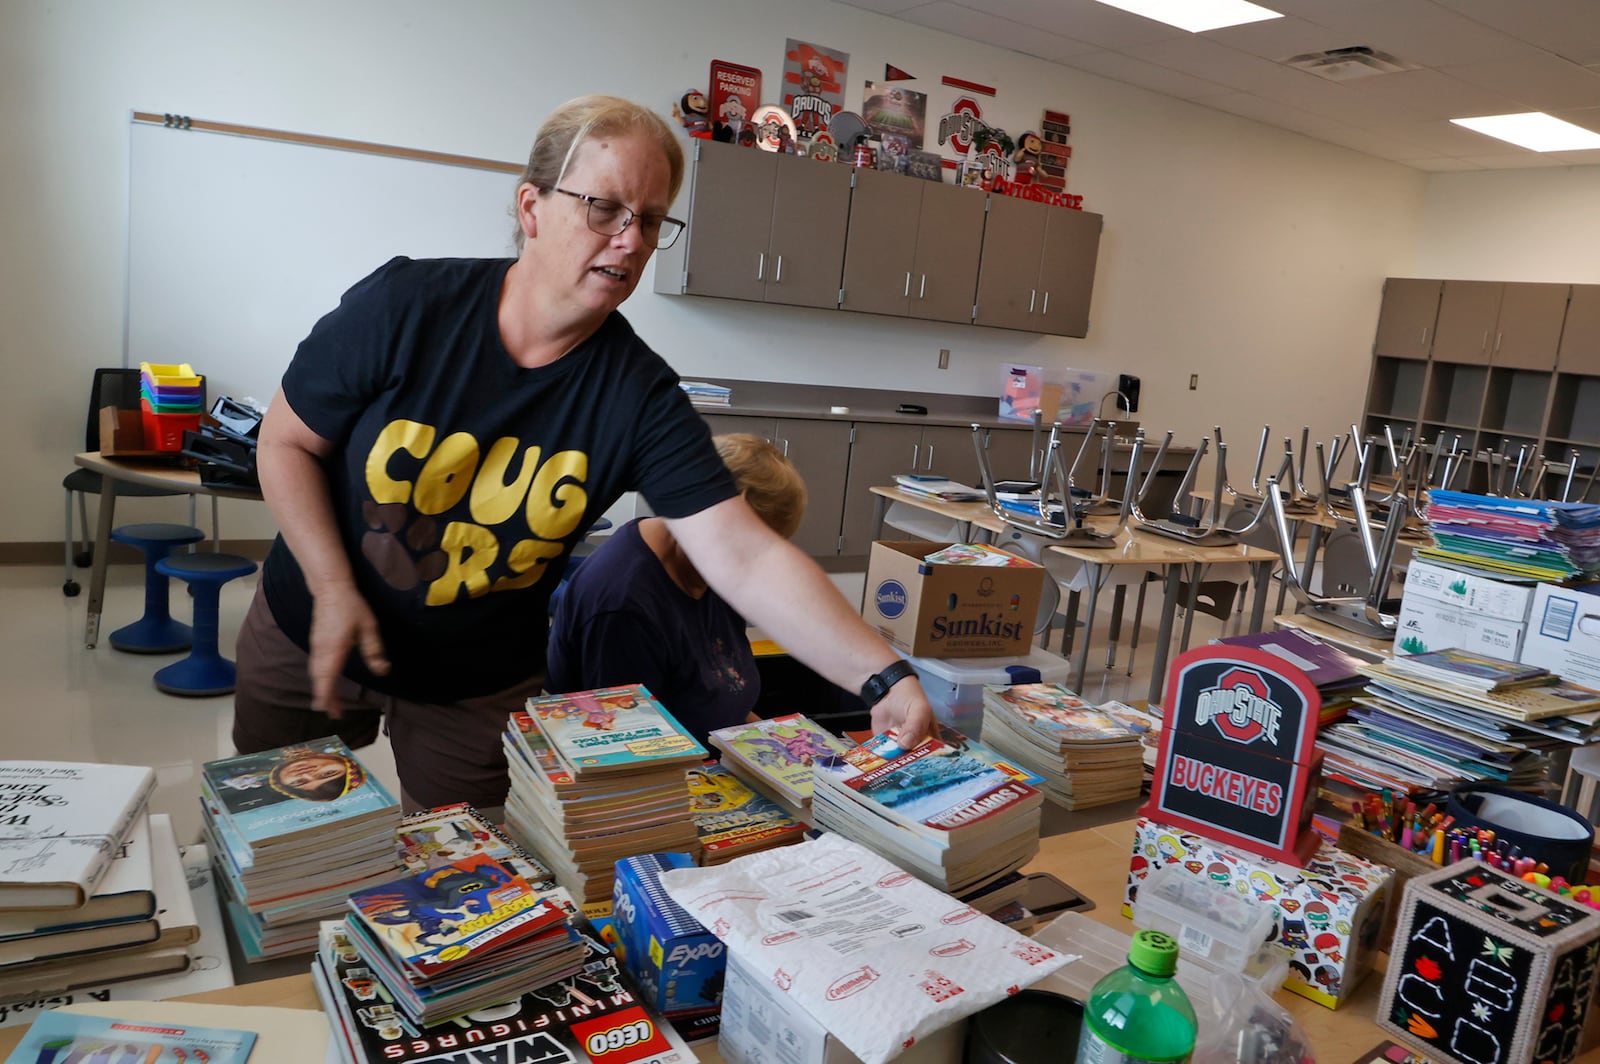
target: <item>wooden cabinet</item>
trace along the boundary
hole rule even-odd
[[[1385,283],[1373,355],[1389,358],[1426,361],[1438,316],[1443,282],[1436,280],[1390,278]]]
[[[952,322],[970,322],[984,227],[984,197],[969,190],[923,181],[908,182],[902,175],[858,169],[852,194],[840,306],[844,309]]]
[[[974,319],[975,324],[1078,337],[1086,336],[1095,262],[1103,218],[1097,214],[1052,207],[1007,197],[990,195],[988,205]]]
[[[1489,364],[1496,367],[1549,372],[1555,368],[1571,286],[1562,284],[1530,283],[1507,283],[1503,287]]]
[[[705,141],[694,141],[694,165],[676,212],[687,220],[688,230],[672,247],[656,254],[655,291],[849,310],[954,323],[972,323],[1073,337],[1085,337],[1103,216],[891,174]]]
[[[850,193],[851,169],[714,142],[696,141],[687,212],[689,229],[678,243],[658,256],[655,291],[702,295],[805,306],[837,307]]]
[[[1489,364],[1491,352],[1491,341],[1496,327],[1503,285],[1493,282],[1463,281],[1444,281],[1440,303],[1436,338],[1433,345],[1432,356],[1434,360],[1462,364]]]
[[[1572,286],[1571,296],[1559,350],[1558,367],[1563,374],[1600,375],[1600,285],[1581,284]]]
[[[807,484],[807,509],[800,527],[792,541],[804,552],[816,557],[827,557],[839,553],[840,526],[846,497],[846,476],[851,453],[852,423],[820,419],[779,419],[708,413],[702,415],[714,434],[749,433],[762,436],[777,445],[791,461]]]

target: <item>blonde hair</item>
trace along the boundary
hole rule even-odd
[[[752,434],[715,435],[713,442],[745,500],[763,522],[784,538],[791,538],[801,525],[807,502],[807,492],[804,480],[786,456],[768,440]]]
[[[616,96],[593,94],[571,99],[555,109],[539,129],[529,155],[528,162],[517,181],[517,189],[525,183],[545,192],[561,183],[580,145],[592,135],[638,135],[653,140],[661,150],[669,166],[669,202],[678,195],[685,169],[684,155],[674,130],[660,115],[640,105]],[[519,225],[515,235],[516,245],[520,250],[525,240]]]

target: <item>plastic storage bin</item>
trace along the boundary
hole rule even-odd
[[[148,450],[176,452],[182,450],[184,431],[198,431],[201,417],[200,413],[186,414],[162,413],[153,410],[148,400],[141,398],[141,415],[144,439],[144,448]]]
[[[1178,940],[1184,959],[1203,962],[1219,970],[1235,972],[1261,984],[1268,993],[1282,986],[1288,972],[1288,953],[1275,943],[1277,929],[1273,907],[1189,873],[1175,864],[1154,869],[1141,885],[1134,905],[1134,925],[1166,932]]]
[[[140,362],[141,378],[156,387],[182,387],[197,388],[204,378],[196,374],[190,364],[155,364],[147,362]]]
[[[1063,658],[1035,646],[1024,658],[941,658],[907,657],[914,667],[937,718],[971,738],[980,738],[983,706],[983,685],[1029,682],[1066,683],[1071,675],[1071,664]]]

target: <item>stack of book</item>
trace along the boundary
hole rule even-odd
[[[476,1064],[487,1061],[531,1062],[605,1061],[609,1064],[691,1064],[696,1058],[679,1035],[648,1002],[581,914],[569,913],[570,927],[582,949],[561,974],[529,989],[503,995],[491,1005],[428,1024],[414,1020],[404,1008],[405,996],[395,993],[369,963],[351,929],[356,919],[324,923],[316,962],[312,967],[313,981],[333,1029],[332,1043],[344,1064],[365,1064],[422,1062]],[[560,891],[546,897],[560,903]]]
[[[1213,641],[1217,644],[1255,648],[1276,656],[1305,673],[1319,692],[1322,704],[1319,719],[1319,727],[1345,717],[1366,684],[1360,670],[1361,660],[1332,645],[1292,627],[1271,631],[1223,638]]]
[[[320,920],[341,912],[353,892],[395,876],[395,832],[400,820],[400,805],[335,736],[279,749],[208,762],[202,767],[201,798],[205,836],[222,884],[226,911],[248,961],[315,950]]]
[[[397,873],[419,874],[457,860],[485,854],[507,865],[539,893],[553,890],[557,885],[551,870],[514,842],[470,804],[458,803],[405,815],[396,833]]]
[[[1417,550],[1416,555],[1467,571],[1556,582],[1600,574],[1600,504],[1503,498],[1435,489],[1429,493],[1431,502],[1424,515],[1436,546]]]
[[[702,853],[701,864],[707,866],[720,864],[744,855],[798,842],[802,839],[806,826],[776,803],[751,789],[715,761],[687,771],[691,808]]]
[[[1324,752],[1324,791],[1344,813],[1366,794],[1444,788],[1463,782],[1490,781],[1521,788],[1538,788],[1547,768],[1547,751],[1563,742],[1580,742],[1591,729],[1600,706],[1600,692],[1560,682],[1546,670],[1453,649],[1395,658],[1360,667],[1369,683],[1348,718],[1322,731],[1317,742]]]
[[[1152,781],[1158,754],[1164,719],[1160,705],[1155,706],[1153,710],[1114,700],[1100,703],[1099,710],[1137,735],[1140,741],[1146,789]]]
[[[893,732],[887,731],[839,755],[819,758],[814,766],[814,812],[817,824],[881,853],[931,885],[954,895],[967,895],[999,881],[1022,866],[1039,851],[1040,791],[934,737],[907,751],[901,748]]]
[[[508,863],[479,851],[469,856],[435,860],[429,868],[350,895],[342,930],[359,957],[412,1025],[424,1026],[518,997],[523,993],[581,970],[588,947],[569,925],[574,906],[560,889],[541,894]],[[337,922],[323,922],[319,932],[319,955],[327,953]]]
[[[797,820],[812,824],[813,764],[817,758],[842,754],[851,747],[802,714],[788,714],[713,731],[708,738],[720,753],[722,765],[737,778],[778,805]]]
[[[146,813],[156,776],[150,767],[43,761],[0,761],[0,950],[0,1001],[63,990],[74,986],[181,970],[188,963],[185,947],[199,935],[169,818]]]
[[[695,405],[728,406],[731,400],[731,389],[708,382],[681,380],[679,386]]]
[[[902,491],[916,496],[950,502],[980,501],[986,498],[983,490],[939,476],[911,474],[896,474],[894,478],[896,486]]]
[[[506,804],[506,827],[511,837],[547,861],[558,883],[595,915],[608,912],[617,858],[660,850],[698,852],[698,837],[691,811],[685,769],[704,761],[706,752],[642,685],[626,686],[529,699],[526,711],[511,716],[504,741],[512,781]]]
[[[1139,797],[1145,777],[1145,755],[1139,732],[1056,683],[985,685],[982,733],[986,743],[1044,777],[1043,791],[1054,801],[1070,811]]]

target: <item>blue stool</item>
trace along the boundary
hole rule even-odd
[[[122,525],[111,532],[111,539],[137,547],[145,556],[146,571],[144,615],[138,620],[111,633],[108,640],[115,649],[136,653],[167,653],[189,649],[193,636],[190,626],[172,619],[169,612],[168,581],[158,570],[158,564],[178,547],[204,540],[204,533],[193,527],[168,523]]]
[[[223,553],[201,552],[169,556],[156,563],[156,570],[165,575],[187,581],[191,587],[193,604],[193,646],[189,656],[157,671],[154,677],[155,687],[168,694],[198,697],[227,694],[235,689],[236,673],[234,662],[220,656],[218,644],[220,588],[227,581],[254,573],[258,566],[245,557]]]

